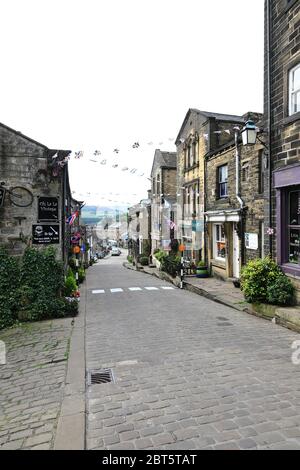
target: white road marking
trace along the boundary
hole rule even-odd
[[[145,291],[146,290],[152,291],[161,289],[164,290],[174,290],[174,287],[168,286],[160,286],[160,288],[156,287],[150,287],[144,287]],[[106,290],[102,289],[95,289],[97,290],[92,290],[92,294],[104,294]],[[110,289],[111,293],[121,292],[125,292],[123,288],[112,288]],[[140,287],[129,287],[128,290],[131,291],[141,291],[144,289]]]

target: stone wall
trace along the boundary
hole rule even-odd
[[[240,194],[246,208],[244,220],[244,232],[254,233],[258,235],[258,249],[254,250],[244,248],[244,260],[247,261],[261,256],[261,236],[261,225],[264,219],[264,199],[259,182],[259,178],[261,167],[261,153],[263,150],[262,144],[244,147],[239,145],[240,161]],[[231,209],[240,209],[240,205],[236,197],[236,169],[235,146],[232,146],[219,153],[208,158],[206,165],[206,189],[207,187],[206,208],[207,211],[219,211]],[[225,198],[218,198],[218,167],[228,164],[228,179],[227,186],[228,196]],[[242,177],[242,169],[248,167],[243,179]],[[211,246],[211,235],[209,231],[209,243]],[[241,251],[244,244],[245,243],[241,243]],[[231,235],[227,237],[231,239]]]
[[[25,247],[32,244],[32,224],[37,224],[38,212],[38,196],[54,196],[59,198],[59,220],[62,216],[62,176],[52,178],[51,163],[51,159],[48,148],[36,142],[5,126],[0,125],[0,181],[5,182],[5,187],[10,188],[16,186],[22,186],[30,190],[33,195],[33,204],[27,207],[18,207],[12,204],[7,193],[2,208],[0,208],[0,245],[5,245],[10,253],[15,255],[19,255],[23,253]],[[62,256],[61,242],[59,245],[54,245],[58,250],[58,256]],[[62,233],[60,233],[60,243],[62,239]]]
[[[271,70],[271,81],[270,85],[271,105],[271,170],[273,171],[281,167],[300,162],[300,112],[289,117],[288,88],[288,80],[289,70],[300,62],[300,1],[274,0],[271,3],[271,42],[270,46],[271,54],[270,62]],[[268,61],[267,50],[268,33],[267,28],[267,3],[265,0],[265,56],[264,79],[264,106],[265,126],[267,130],[268,122],[268,111],[269,101],[267,65]],[[268,227],[269,215],[269,177],[266,172],[265,179],[265,213],[266,227]],[[272,190],[272,208],[271,221],[276,233],[276,211],[275,190]],[[276,257],[276,244],[274,235],[272,244],[274,257]],[[269,252],[269,238],[266,234],[266,242],[265,251]]]

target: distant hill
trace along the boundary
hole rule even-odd
[[[107,217],[112,219],[115,220],[116,214],[116,209],[112,207],[100,206],[84,206],[81,211],[81,218],[84,223],[89,225],[92,224],[96,224],[102,220],[103,218]],[[119,211],[120,218],[124,218],[123,217],[126,212],[126,211],[119,210]]]

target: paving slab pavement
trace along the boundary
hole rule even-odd
[[[71,318],[31,323],[25,323],[20,326],[0,331],[0,339],[6,344],[6,365],[0,365],[0,450],[29,449],[47,450],[53,448],[58,420],[64,395],[65,383],[70,342],[73,327]]]

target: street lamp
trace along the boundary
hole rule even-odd
[[[255,124],[252,120],[248,120],[245,124],[244,128],[241,131],[243,145],[255,145],[257,136],[257,129]]]

